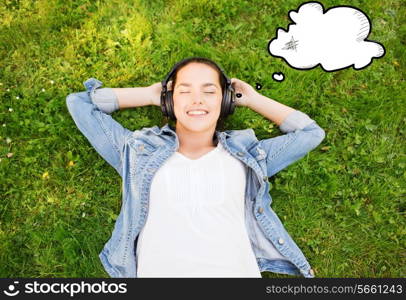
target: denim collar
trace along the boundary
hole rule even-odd
[[[156,125],[150,128],[148,128],[148,130],[152,130],[155,134],[160,135],[164,133],[169,133],[175,136],[176,136],[176,133],[175,128],[172,127],[172,126],[167,123],[161,128],[160,128]],[[218,139],[220,139],[221,136],[231,136],[233,131],[232,130],[228,130],[221,132],[216,130],[215,133]]]

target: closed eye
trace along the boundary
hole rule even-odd
[[[210,94],[215,94],[215,92],[204,92]],[[191,93],[189,92],[180,92],[181,94],[186,93]]]

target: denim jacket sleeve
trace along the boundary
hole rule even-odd
[[[290,113],[280,125],[280,130],[286,134],[267,139],[260,140],[258,144],[266,153],[267,176],[270,177],[277,173],[286,167],[303,157],[309,152],[318,146],[325,137],[325,131],[312,119],[306,114],[296,109],[294,112]]]
[[[66,99],[66,104],[69,112],[78,128],[100,155],[122,176],[122,157],[125,140],[132,132],[113,119],[110,114],[114,111],[119,109],[117,98],[111,88],[96,89],[103,84],[96,79],[90,77],[84,84],[87,90],[86,92],[81,92],[69,94]]]

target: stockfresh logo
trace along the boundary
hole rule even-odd
[[[8,289],[3,291],[4,294],[8,296],[15,296],[19,294],[21,292],[18,290],[16,290],[16,286],[15,285],[19,283],[18,281],[14,281],[14,284],[10,284],[8,287]]]

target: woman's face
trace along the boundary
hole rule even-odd
[[[197,132],[202,132],[210,130],[214,131],[221,111],[222,91],[219,79],[219,75],[215,69],[203,63],[192,62],[181,68],[178,72],[176,78],[176,85],[173,92],[174,112],[177,119],[176,126],[180,126],[190,131]],[[204,114],[192,115],[193,111],[201,111],[205,112]]]

